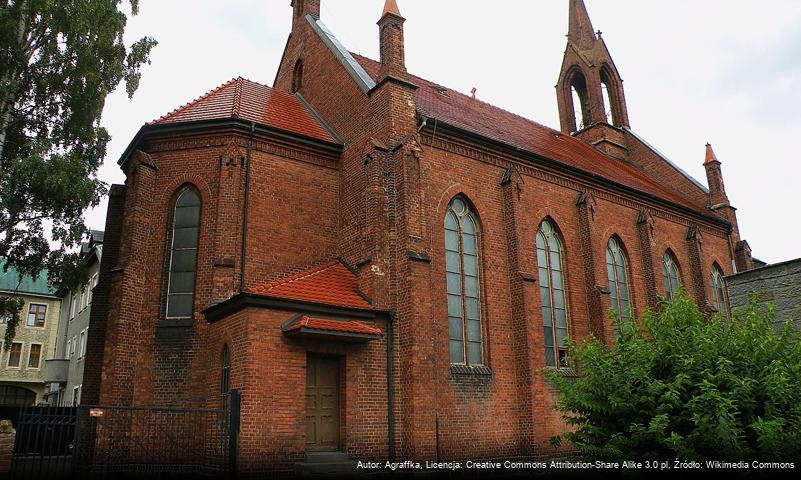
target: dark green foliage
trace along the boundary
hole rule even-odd
[[[106,192],[106,185],[98,179],[96,173],[103,160],[110,137],[99,123],[107,95],[124,81],[128,95],[132,96],[139,84],[141,66],[146,63],[156,41],[146,36],[127,47],[123,40],[127,17],[121,8],[128,3],[132,14],[137,14],[138,0],[0,0],[0,258],[4,259],[6,268],[14,268],[22,275],[36,276],[45,269],[51,282],[73,287],[85,280],[77,254],[67,253],[77,247],[87,232],[82,215],[87,208],[97,206]]]
[[[707,459],[780,460],[797,459],[801,446],[801,345],[789,323],[777,331],[772,324],[773,310],[761,308],[754,302],[730,320],[720,315],[709,318],[683,293],[674,301],[663,305],[657,314],[648,312],[639,320],[620,321],[621,336],[613,349],[592,337],[572,349],[572,361],[579,376],[573,383],[554,370],[545,372],[560,393],[559,407],[574,430],[562,436],[582,454],[593,459],[636,460],[672,459],[702,460]]]

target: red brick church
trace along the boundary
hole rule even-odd
[[[293,0],[292,28],[273,87],[238,77],[141,128],[119,162],[128,179],[110,191],[103,270],[94,308],[88,356],[103,368],[87,368],[83,394],[85,403],[209,407],[221,403],[221,393],[236,388],[243,395],[239,458],[242,471],[288,469],[312,452],[341,452],[353,460],[526,458],[552,454],[548,438],[564,429],[542,369],[569,369],[565,341],[593,334],[612,343],[616,334],[607,312],[639,314],[683,288],[710,312],[728,309],[722,277],[753,266],[748,244],[740,238],[735,211],[725,192],[720,162],[707,144],[705,162],[708,188],[685,173],[631,130],[621,76],[599,32],[595,33],[582,0],[569,0],[569,35],[556,90],[562,128],[555,130],[406,72],[403,17],[395,0],[388,0],[379,21],[380,60],[352,54],[322,22],[319,0]]]

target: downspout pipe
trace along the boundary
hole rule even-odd
[[[393,364],[394,324],[395,316],[394,312],[390,312],[387,322],[387,345],[386,349],[387,353],[387,372],[386,376],[387,382],[387,431],[388,439],[387,438],[389,462],[395,462],[394,405],[394,385]]]
[[[248,224],[249,202],[249,193],[253,140],[256,124],[251,122],[250,132],[248,140],[247,149],[245,171],[245,176],[243,206],[243,211],[240,260],[240,293],[244,292],[245,284],[245,279],[246,253]]]

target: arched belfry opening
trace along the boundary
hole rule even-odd
[[[596,126],[611,125],[618,127],[629,127],[621,79],[602,37],[600,32],[595,33],[583,0],[570,0],[568,43],[557,87],[561,128],[563,133],[573,134]]]
[[[569,84],[569,100],[572,105],[572,109],[570,109],[571,117],[571,133],[581,130],[588,126],[592,123],[591,109],[589,93],[586,79],[583,74],[577,70],[572,73]]]
[[[606,123],[619,127],[627,126],[627,120],[625,114],[625,109],[623,106],[623,97],[621,81],[616,73],[607,65],[603,65],[600,70],[600,77],[602,93],[604,104],[604,110],[606,117]]]

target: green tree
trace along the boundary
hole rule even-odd
[[[22,274],[37,275],[46,269],[52,282],[74,285],[83,280],[77,254],[71,253],[87,232],[83,218],[85,209],[98,205],[106,190],[106,185],[97,178],[97,171],[103,160],[110,136],[99,124],[105,99],[123,81],[130,98],[138,87],[141,66],[149,61],[149,53],[157,42],[146,36],[128,46],[122,41],[127,19],[122,0],[0,0],[0,257]],[[137,15],[139,0],[130,0],[130,12]],[[0,306],[12,308],[11,301],[0,299]]]
[[[683,292],[674,302],[664,304],[656,314],[648,312],[639,320],[621,320],[619,339],[613,348],[591,337],[572,349],[572,357],[578,376],[573,382],[553,370],[545,373],[560,393],[558,407],[573,430],[552,440],[557,443],[567,439],[580,454],[593,459],[636,460],[673,459],[702,460],[706,459],[781,460],[796,459],[801,448],[801,349],[798,336],[789,323],[777,330],[773,325],[773,309],[760,308],[755,302],[729,319],[722,315],[708,318]]]

